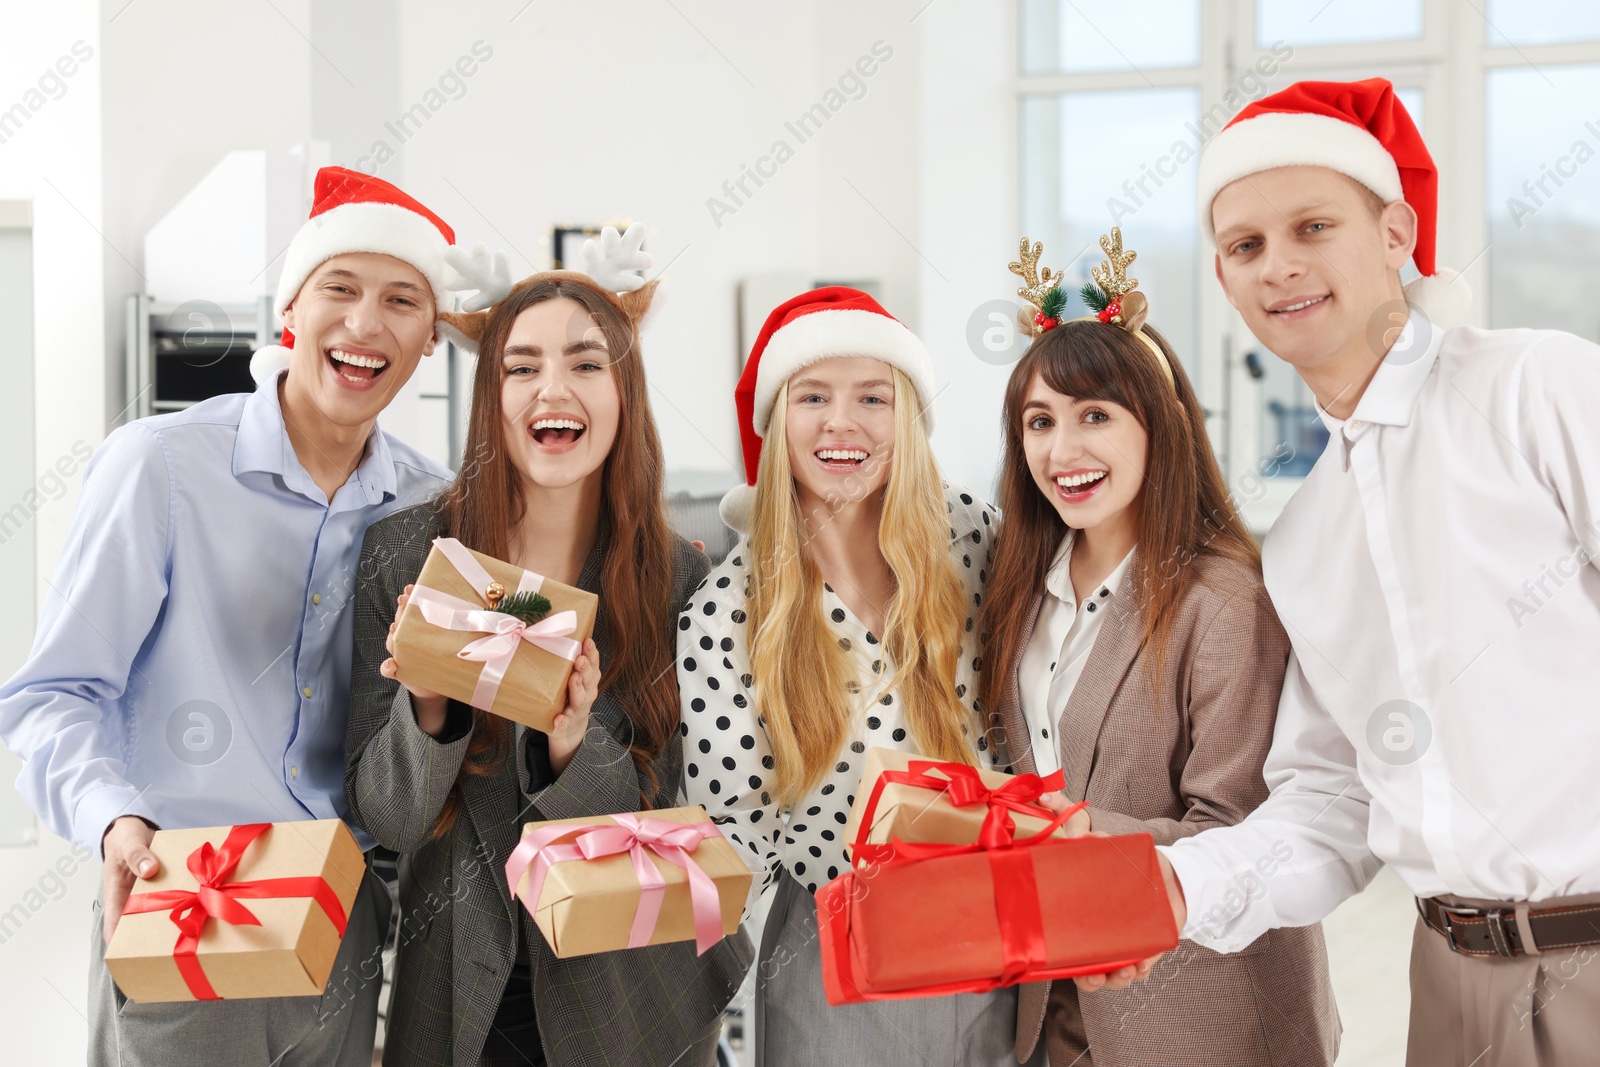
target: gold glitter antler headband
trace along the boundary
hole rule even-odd
[[[1085,285],[1079,293],[1085,303],[1096,315],[1067,321],[1095,321],[1116,326],[1135,336],[1151,351],[1170,383],[1175,381],[1169,361],[1159,345],[1141,329],[1149,316],[1149,304],[1144,294],[1137,291],[1138,279],[1128,277],[1127,269],[1136,259],[1137,253],[1123,248],[1120,228],[1113,227],[1108,235],[1101,236],[1099,243],[1107,258],[1090,272],[1095,283]],[[1030,318],[1025,308],[1018,312],[1018,323],[1035,337],[1058,325],[1067,302],[1066,294],[1058,287],[1062,275],[1053,275],[1048,267],[1040,274],[1036,265],[1042,253],[1042,243],[1034,242],[1030,252],[1028,238],[1023,238],[1020,245],[1021,261],[1009,263],[1008,269],[1023,278],[1026,285],[1017,292],[1038,310]]]

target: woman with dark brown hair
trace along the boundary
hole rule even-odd
[[[1023,294],[1040,306],[1030,323],[1037,337],[1012,372],[1005,395],[1000,524],[984,607],[983,698],[1016,772],[1064,770],[1067,799],[1086,802],[1090,831],[1111,834],[1149,833],[1159,845],[1243,819],[1269,792],[1262,775],[1287,662],[1288,642],[1262,586],[1259,551],[1233,508],[1207,438],[1203,413],[1181,365],[1160,335],[1144,325],[1149,306],[1124,270],[1132,260],[1116,230],[1101,243],[1108,256],[1084,297],[1098,315],[1057,324],[1065,294],[1035,273],[1040,248],[1022,248]],[[1334,1062],[1340,1030],[1320,926],[1272,931],[1239,953],[1223,955],[1186,939],[1149,980],[1130,989],[1082,994],[1071,981],[1027,985],[1019,993],[1016,1053],[1026,1062],[1043,1035],[1052,1064],[1316,1065]],[[1260,878],[1289,857],[1266,854],[1257,870],[1240,871],[1240,893],[1259,892]]]
[[[479,348],[465,464],[442,496],[372,526],[365,540],[357,601],[346,788],[354,818],[382,844],[401,853],[399,956],[386,1022],[385,1064],[712,1064],[723,1010],[740,984],[754,954],[743,931],[698,957],[690,941],[558,960],[507,886],[503,870],[524,823],[674,806],[682,763],[674,656],[676,616],[710,567],[702,552],[670,531],[663,509],[663,463],[639,351],[637,323],[648,307],[655,284],[617,295],[576,272],[556,271],[528,278],[489,311],[445,318]],[[547,735],[442,697],[400,686],[388,639],[434,538],[440,536],[599,596],[595,631],[575,663],[566,708]]]

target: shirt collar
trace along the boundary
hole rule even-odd
[[[1318,402],[1317,410],[1332,436],[1344,430],[1358,431],[1369,424],[1399,426],[1408,425],[1423,387],[1437,360],[1445,333],[1419,313],[1414,311],[1367,385],[1349,420],[1340,420],[1328,414]]]
[[[1046,588],[1049,593],[1066,604],[1076,607],[1077,603],[1076,594],[1071,582],[1070,571],[1070,558],[1076,531],[1069,528],[1063,538],[1046,576]],[[1114,596],[1130,565],[1136,549],[1130,551],[1101,584],[1099,592],[1105,592],[1104,600]]]
[[[306,495],[321,496],[295,454],[285,427],[278,387],[279,376],[274,376],[259,385],[246,401],[239,425],[233,457],[234,475],[255,471],[278,475],[291,488]],[[368,504],[373,505],[392,500],[397,496],[398,481],[387,439],[375,423],[363,452],[363,457],[350,479],[358,485]]]
[[[1403,427],[1409,424],[1423,387],[1437,362],[1445,333],[1419,312],[1413,310],[1406,324],[1367,385],[1350,418],[1341,421],[1316,402],[1316,410],[1330,436],[1330,442],[1338,447],[1342,468],[1349,470],[1349,445],[1374,425]]]

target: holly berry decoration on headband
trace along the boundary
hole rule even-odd
[[[1066,309],[1067,297],[1065,292],[1056,286],[1046,291],[1039,304],[1039,309],[1033,317],[1033,321],[1039,332],[1046,331],[1060,324]]]
[[[1119,326],[1132,332],[1138,330],[1148,315],[1148,303],[1143,294],[1135,291],[1139,283],[1137,278],[1129,278],[1125,272],[1136,258],[1137,252],[1123,249],[1120,229],[1113,227],[1109,234],[1100,237],[1100,245],[1108,258],[1090,272],[1095,281],[1082,287],[1079,294],[1087,307],[1095,313],[1100,322]]]
[[[1058,287],[1062,277],[1047,267],[1039,270],[1038,261],[1042,253],[1042,243],[1034,242],[1030,250],[1028,238],[1022,238],[1019,248],[1019,260],[1009,264],[1008,269],[1023,279],[1025,284],[1016,292],[1037,309],[1030,319],[1025,308],[1018,311],[1018,323],[1024,330],[1037,335],[1058,325],[1063,318],[1067,302],[1067,294]]]

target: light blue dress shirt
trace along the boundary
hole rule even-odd
[[[24,763],[16,787],[50,829],[98,854],[103,833],[116,817],[132,813],[169,828],[345,817],[344,747],[352,645],[352,600],[365,528],[389,513],[431,497],[447,484],[448,471],[375,427],[359,466],[329,502],[297,459],[285,429],[275,378],[254,393],[219,396],[181,412],[141,420],[115,430],[90,459],[72,527],[60,557],[28,661],[0,691],[0,737]]]

